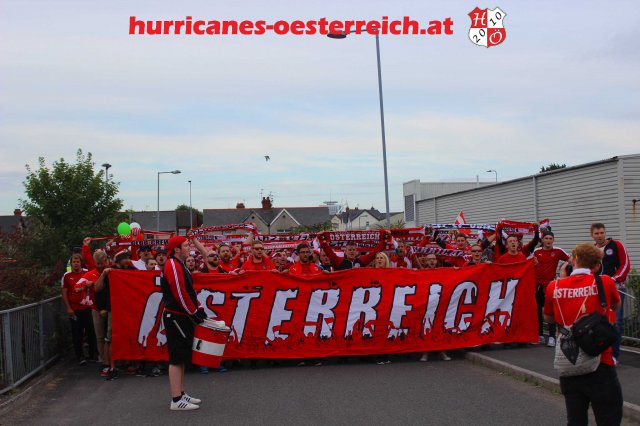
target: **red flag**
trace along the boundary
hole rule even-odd
[[[467,223],[464,216],[463,211],[460,211],[457,217],[454,222],[454,224],[467,224]],[[470,235],[470,230],[468,229],[459,229],[458,232],[468,236]]]

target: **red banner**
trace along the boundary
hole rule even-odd
[[[460,348],[500,342],[538,342],[534,273],[532,260],[518,264],[506,265],[486,264],[459,269],[443,268],[432,270],[379,269],[361,268],[310,277],[296,277],[270,272],[249,272],[239,276],[212,274],[198,274],[194,276],[194,285],[200,303],[210,316],[226,322],[233,329],[225,351],[225,358],[295,358],[413,352]],[[161,323],[162,301],[158,274],[151,271],[114,271],[109,275],[112,304],[113,342],[113,359],[167,360],[166,339]]]

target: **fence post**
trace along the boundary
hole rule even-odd
[[[44,345],[44,329],[43,306],[42,301],[38,306],[39,328],[39,338],[40,352],[39,350],[40,356],[40,366],[44,366],[45,362]]]
[[[10,387],[14,382],[13,367],[12,344],[11,336],[10,323],[11,317],[9,313],[4,313],[3,325],[3,329],[4,353],[6,382],[5,385]]]

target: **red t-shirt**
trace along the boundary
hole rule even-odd
[[[412,264],[411,260],[407,257],[400,257],[397,255],[392,255],[390,259],[390,267],[395,268],[411,268]]]
[[[557,267],[560,261],[566,261],[569,259],[569,255],[565,251],[560,248],[554,247],[548,250],[539,247],[534,250],[533,254],[538,262],[535,266],[536,283],[540,286],[546,286],[551,281],[555,279]]]
[[[268,271],[276,269],[271,260],[267,257],[263,255],[262,262],[254,263],[252,256],[243,263],[241,270],[248,270],[261,271],[268,270]]]
[[[310,262],[305,264],[298,262],[294,264],[289,268],[289,274],[297,276],[306,276],[318,274],[322,273],[322,270],[315,264]]]
[[[230,272],[238,268],[240,257],[238,256],[233,258],[228,262],[223,262],[221,258],[219,262],[219,267],[223,269],[228,272]]]
[[[602,276],[603,287],[608,307],[604,311],[600,304],[597,287],[593,275],[587,274],[576,274],[569,277],[551,282],[546,289],[545,295],[544,314],[553,317],[559,325],[572,326],[576,319],[586,314],[596,312],[608,315],[609,320],[615,318],[615,313],[608,308],[613,304],[621,301],[614,281],[608,276]],[[612,366],[616,366],[612,359],[612,349],[608,348],[601,355],[601,363]],[[579,313],[584,301],[585,307],[583,313]]]
[[[78,272],[69,271],[65,273],[61,280],[61,286],[63,289],[67,289],[67,298],[70,306],[74,311],[78,310],[82,310],[91,309],[91,306],[81,303],[85,296],[85,292],[76,292],[75,290],[77,282],[84,276],[87,271],[84,269]]]
[[[75,293],[75,289],[83,288],[80,292],[75,294],[82,295],[81,297],[84,301],[79,302],[88,306],[93,309],[96,309],[95,302],[95,283],[99,278],[102,272],[99,272],[95,269],[84,273],[82,277],[76,282],[74,292]],[[84,288],[88,282],[94,283],[88,290]]]
[[[508,264],[520,262],[528,260],[527,259],[527,257],[521,252],[516,253],[518,254],[513,255],[506,253],[499,257],[495,263],[500,264]]]

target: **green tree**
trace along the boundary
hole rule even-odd
[[[311,225],[303,225],[296,227],[292,228],[291,232],[294,233],[316,232],[329,231],[332,229],[330,220],[325,222],[319,223]]]
[[[194,228],[198,222],[198,224],[204,223],[203,222],[203,212],[195,208],[193,208],[194,214],[195,212],[194,219]],[[181,204],[176,207],[176,211],[184,211],[188,212],[190,211],[190,207],[185,204]],[[197,222],[196,220],[197,217]]]
[[[391,227],[388,229],[401,229],[405,228],[405,224],[404,220],[401,218],[392,223],[391,221]],[[379,229],[387,229],[386,224],[382,223],[383,224],[379,223],[374,225],[374,228]]]
[[[540,170],[540,173],[542,173],[554,170],[566,168],[566,164],[560,164],[552,163],[547,166],[542,166]]]
[[[29,165],[25,166],[28,173],[24,183],[27,200],[20,200],[20,205],[30,220],[36,235],[34,251],[34,260],[40,260],[43,266],[51,266],[57,261],[66,261],[72,247],[81,245],[83,238],[87,236],[113,235],[118,222],[124,219],[124,215],[119,212],[123,205],[122,199],[117,198],[118,184],[112,181],[105,182],[103,170],[96,172],[91,153],[83,154],[82,150],[78,150],[75,164],[68,163],[62,158],[54,163],[50,168],[46,166],[44,157],[39,157],[39,168],[33,171]]]

